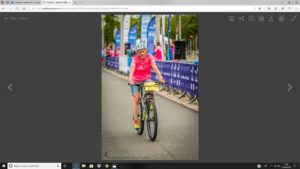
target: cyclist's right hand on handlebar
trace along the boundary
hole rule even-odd
[[[127,84],[131,85],[135,85],[135,82],[133,81],[129,81],[129,83]]]

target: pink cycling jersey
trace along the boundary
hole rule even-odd
[[[152,55],[147,53],[144,59],[141,58],[139,54],[136,54],[132,60],[131,66],[132,65],[136,66],[133,74],[133,81],[136,82],[142,82],[151,78],[151,67],[152,63],[155,63],[155,61]]]

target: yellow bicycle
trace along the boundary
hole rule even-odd
[[[159,91],[159,84],[162,84],[151,81],[148,82],[138,83],[134,83],[136,84],[134,85],[139,87],[140,102],[139,100],[139,109],[138,118],[140,126],[140,129],[136,130],[139,135],[142,135],[144,130],[144,123],[146,120],[147,124],[148,135],[151,141],[155,141],[156,137],[157,137],[158,125],[158,119],[156,106],[154,97],[154,93],[155,91]]]

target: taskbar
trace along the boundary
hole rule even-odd
[[[188,162],[182,163],[177,162],[155,163],[124,163],[126,162],[119,163],[91,163],[93,162],[87,163],[81,163],[77,162],[71,163],[26,163],[10,162],[4,163],[0,163],[0,169],[203,169],[260,169],[299,169],[299,163],[193,163],[195,162],[189,163]]]

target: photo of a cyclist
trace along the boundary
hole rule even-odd
[[[133,97],[133,104],[134,128],[136,129],[140,129],[140,125],[138,119],[138,106],[140,97],[139,92],[139,87],[134,84],[147,81],[151,81],[151,67],[157,75],[159,80],[159,82],[163,83],[166,81],[164,81],[162,76],[155,63],[154,57],[151,54],[147,53],[147,47],[145,43],[144,42],[140,42],[140,43],[136,45],[136,50],[137,54],[133,57],[133,60],[130,67],[129,82],[131,88],[131,92]]]
[[[101,38],[102,44],[101,48],[102,52],[101,59],[102,64],[101,73],[101,91],[102,97],[101,126],[102,146],[101,154],[102,160],[197,160],[199,156],[198,144],[199,110],[198,78],[199,72],[199,16],[194,14],[108,14],[102,16],[102,34]]]

